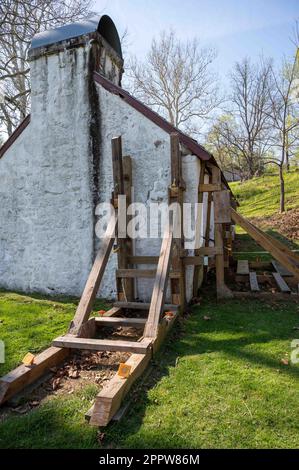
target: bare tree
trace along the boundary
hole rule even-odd
[[[266,163],[276,164],[279,168],[280,186],[280,211],[285,212],[285,195],[284,166],[289,171],[290,165],[289,156],[294,154],[298,147],[299,117],[299,102],[296,93],[298,74],[298,65],[296,55],[292,64],[284,61],[280,70],[276,71],[272,66],[271,70],[273,81],[273,85],[270,92],[271,102],[272,106],[270,115],[274,132],[272,143],[274,151],[273,158]]]
[[[224,122],[222,128],[222,134],[229,144],[234,148],[242,155],[247,168],[248,177],[252,177],[257,174],[262,173],[264,164],[263,160],[270,148],[270,131],[271,127],[269,114],[271,109],[270,91],[271,85],[271,62],[262,61],[256,65],[251,63],[249,59],[245,58],[242,62],[236,63],[235,67],[231,75],[231,82],[232,92],[230,98],[231,108],[227,114],[232,118]]]
[[[175,126],[190,130],[197,128],[198,121],[209,116],[210,112],[219,104],[217,82],[211,70],[211,65],[216,57],[216,51],[210,48],[201,48],[198,39],[183,42],[178,39],[174,31],[160,33],[159,39],[153,39],[150,50],[144,61],[139,61],[135,58],[131,59],[128,71],[129,84],[133,93],[148,105],[159,112]]]
[[[206,146],[216,159],[222,171],[229,171],[233,176],[237,174],[243,181],[248,176],[247,165],[241,150],[242,146],[242,142],[238,141],[238,137],[234,132],[234,122],[230,116],[224,115],[220,115],[215,121],[209,131],[206,138]]]
[[[0,129],[4,129],[10,135],[15,128],[28,112],[30,97],[30,85],[29,66],[26,59],[31,40],[34,35],[41,31],[92,15],[91,9],[94,0],[1,0],[0,5],[0,88],[2,99],[0,103]]]

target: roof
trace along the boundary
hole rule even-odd
[[[9,137],[4,144],[0,148],[0,158],[2,158],[2,157],[8,149],[15,141],[23,131],[28,125],[30,122],[30,115],[27,115],[23,121],[20,124]]]
[[[119,96],[127,103],[169,134],[174,133],[178,134],[180,142],[193,154],[203,161],[208,161],[219,167],[213,155],[209,152],[196,141],[184,133],[143,103],[134,97],[128,92],[119,86],[113,83],[97,72],[94,72],[94,78],[96,82],[102,86],[108,91]],[[222,182],[230,189],[226,180],[222,172]]]
[[[38,33],[32,38],[30,51],[40,48],[44,48],[51,45],[93,33],[99,32],[107,41],[113,49],[117,52],[120,57],[122,57],[121,44],[117,30],[111,18],[107,15],[106,15],[83,19],[84,20],[58,27],[54,29]]]
[[[178,129],[151,109],[122,88],[116,85],[98,73],[94,71],[94,78],[96,82],[102,86],[108,91],[120,97],[127,103],[169,134],[176,133],[179,135],[180,142],[193,154],[202,160],[207,161],[219,167],[213,155],[210,153],[195,140]],[[0,149],[0,159],[8,149],[28,125],[30,122],[30,115],[28,115],[15,130],[12,134]],[[230,189],[228,184],[222,172],[222,182]]]

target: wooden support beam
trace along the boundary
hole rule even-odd
[[[198,249],[195,249],[194,252],[195,257],[198,258],[198,263],[194,263],[193,286],[193,296],[196,297],[202,279],[203,269],[203,260],[201,255]],[[201,231],[201,227],[202,223],[204,206],[203,203],[203,195],[205,194],[199,191],[198,197],[199,211],[196,223],[196,227],[197,233],[195,234],[196,238],[197,245],[198,247],[200,243]],[[206,168],[205,162],[201,161],[200,163],[199,186],[204,183]],[[184,259],[184,264],[187,265],[185,261]]]
[[[179,136],[175,133],[170,135],[171,151],[171,186],[169,189],[169,195],[168,199],[170,205],[174,203],[179,206],[179,214],[174,214],[176,224],[180,224],[180,236],[173,239],[173,247],[171,267],[173,271],[180,271],[180,276],[176,279],[170,276],[171,296],[171,302],[180,305],[182,310],[184,310],[186,301],[185,268],[182,258],[182,254],[184,249],[183,215],[183,191],[185,188],[185,184],[183,184],[182,170],[181,165],[181,157]]]
[[[91,338],[80,338],[70,335],[65,335],[67,336],[62,336],[55,339],[52,344],[57,347],[75,349],[91,350],[100,351],[120,351],[145,354],[150,347],[151,343],[151,340],[144,338],[141,342],[131,341],[113,340],[103,339],[103,340]]]
[[[259,287],[258,283],[257,276],[256,272],[250,272],[249,274],[249,278],[251,291],[256,292],[260,290]]]
[[[137,265],[140,264],[151,264],[153,265],[158,264],[159,258],[158,256],[128,256],[128,263]]]
[[[200,184],[199,186],[199,190],[201,193],[208,192],[221,191],[222,187],[221,184]]]
[[[170,267],[173,242],[173,228],[171,225],[164,235],[161,248],[159,261],[157,269],[157,272],[153,289],[148,318],[144,332],[144,336],[150,338],[156,338],[161,315],[164,305],[165,297],[167,288],[167,284]]]
[[[276,260],[272,260],[271,262],[273,266],[276,271],[277,272],[282,276],[288,276],[286,277],[292,276],[292,273],[291,273],[283,266],[278,262]]]
[[[125,220],[126,226],[127,228],[128,223],[132,216],[127,216],[127,211],[128,207],[132,202],[132,160],[130,156],[124,156],[122,160],[123,166],[123,179],[124,193],[126,197],[126,214],[122,214]],[[126,238],[119,241],[120,245],[120,249],[118,252],[118,268],[128,268],[130,263],[128,258],[133,255],[133,240],[126,234]],[[127,280],[122,280],[120,288],[123,289],[118,294],[119,300],[123,299],[124,300],[130,301],[134,300],[135,296],[135,284],[133,279],[125,279]],[[121,215],[119,213],[119,218]]]
[[[248,260],[238,260],[237,263],[237,274],[240,275],[249,275],[249,264]]]
[[[149,351],[145,354],[134,354],[124,363],[131,368],[130,374],[128,378],[124,379],[117,374],[113,377],[97,396],[91,413],[90,424],[94,426],[105,426],[108,424],[119,408],[125,396],[129,391],[135,381],[140,377],[147,367],[150,362],[153,354]]]
[[[215,215],[220,213],[223,208],[223,204],[221,202],[221,207],[217,207],[221,200],[221,198],[216,197],[214,192],[214,228],[215,232],[214,237],[215,241],[215,245],[218,249],[222,250],[222,254],[217,254],[215,257],[216,275],[217,299],[228,298],[232,298],[233,296],[231,290],[227,287],[225,283],[224,270],[225,266],[224,262],[223,245],[223,228],[222,223],[218,223]],[[213,165],[212,170],[212,184],[216,185],[221,183],[221,174],[220,169]]]
[[[116,277],[119,278],[155,278],[156,276],[157,270],[143,269],[145,270],[139,269],[118,269],[116,272]],[[174,279],[179,279],[181,275],[181,273],[177,271],[173,271],[169,272],[169,278]]]
[[[281,292],[290,293],[291,291],[291,290],[285,281],[280,274],[281,273],[273,272],[273,276],[278,286],[281,291]]]
[[[132,318],[112,317],[99,317],[95,318],[95,323],[97,327],[114,327],[116,328],[122,326],[127,327],[144,328],[146,321],[146,319],[140,318]]]
[[[227,224],[231,223],[231,210],[230,199],[231,195],[230,191],[226,190],[222,191],[217,191],[213,193],[214,209],[214,213],[215,223],[218,223]]]
[[[205,236],[204,241],[205,239],[205,247],[208,248],[209,246],[210,239],[211,219],[211,210],[212,198],[212,194],[210,191],[208,194],[207,213],[206,223]],[[206,281],[207,278],[208,266],[204,266],[203,279]],[[210,180],[211,182],[211,178],[210,176]]]
[[[175,316],[170,320],[163,319],[159,325],[157,337],[153,344],[153,351],[148,351],[145,355],[137,354],[133,354],[125,363],[131,368],[131,372],[128,378],[124,379],[117,374],[113,377],[103,389],[99,393],[96,398],[95,403],[89,413],[90,417],[90,424],[94,426],[107,426],[120,407],[129,391],[136,380],[141,376],[148,366],[152,358],[152,354],[156,353],[175,322],[177,316]]]
[[[97,255],[83,292],[73,320],[70,326],[69,333],[77,335],[81,327],[88,319],[92,310],[95,299],[107,264],[114,241],[116,218],[111,218],[104,238],[103,238],[101,247]]]
[[[31,366],[26,366],[23,364],[19,366],[4,376],[0,380],[0,406],[14,395],[27,386],[31,384],[53,367],[64,361],[69,354],[70,350],[68,349],[62,349],[55,347],[49,347],[49,348],[37,355],[34,360],[34,364]]]
[[[292,256],[292,252],[288,253],[284,250],[280,249],[279,245],[275,241],[274,243],[271,237],[267,236],[247,220],[239,214],[233,209],[231,209],[232,217],[235,223],[239,225],[261,246],[266,250],[278,261],[287,269],[299,280],[299,267],[296,262],[296,261]]]
[[[149,310],[150,306],[150,303],[136,302],[115,302],[114,306],[124,309],[143,310]],[[164,306],[164,310],[167,311],[177,311],[179,307],[178,305],[172,304],[165,304]]]

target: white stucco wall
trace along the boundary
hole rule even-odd
[[[99,98],[102,126],[102,140],[100,173],[101,183],[100,202],[110,201],[113,186],[112,177],[111,141],[114,136],[122,135],[123,155],[130,155],[132,159],[133,184],[134,202],[143,202],[148,208],[150,203],[168,201],[168,188],[171,184],[170,177],[170,137],[167,133],[120,98],[98,85]],[[198,189],[200,166],[200,161],[195,155],[182,156],[182,172],[187,188],[184,194],[185,202],[196,202],[198,197]],[[161,244],[161,238],[151,238],[149,239],[136,239],[134,245],[135,255],[145,255],[154,256],[159,255]],[[107,296],[114,295],[115,289],[115,277],[116,255],[110,262],[102,282],[101,291],[102,295]],[[149,300],[153,283],[153,280],[147,279],[136,281],[137,289],[137,296],[145,300]],[[193,267],[187,267],[187,283],[188,299],[192,297]],[[148,266],[140,266],[140,268],[152,268]]]
[[[30,124],[0,160],[0,285],[4,288],[46,292],[76,294],[82,291],[90,265],[92,253],[93,209],[90,192],[89,159],[89,112],[87,94],[87,48],[79,48],[41,58],[31,63],[32,91],[32,111]]]
[[[134,200],[148,205],[152,202],[167,202],[170,179],[170,139],[168,134],[126,103],[119,97],[96,85],[99,101],[99,154],[96,159],[92,156],[90,131],[91,113],[88,85],[89,74],[88,59],[90,45],[38,58],[31,62],[32,90],[32,108],[30,124],[0,160],[0,286],[9,289],[50,293],[61,293],[80,296],[82,292],[94,258],[95,193],[93,171],[98,171],[99,184],[97,190],[98,202],[110,201],[112,186],[111,138],[122,134],[123,155],[130,155],[133,163],[133,174]],[[200,161],[196,156],[189,155],[182,157],[183,176],[187,186],[185,201],[197,202]],[[115,277],[116,255],[112,255],[98,295],[112,298],[115,294]],[[159,255],[161,238],[136,240],[134,248],[136,255]],[[137,281],[137,296],[149,301],[153,280]],[[191,298],[193,268],[188,266],[187,275],[188,298]],[[111,75],[111,61],[107,58],[107,66]]]

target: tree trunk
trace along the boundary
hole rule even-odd
[[[281,213],[285,212],[285,187],[283,173],[283,166],[282,163],[279,167],[280,188],[280,211]]]
[[[289,157],[289,153],[287,149],[286,151],[286,155],[285,153],[286,161],[286,171],[289,172],[290,170]]]

